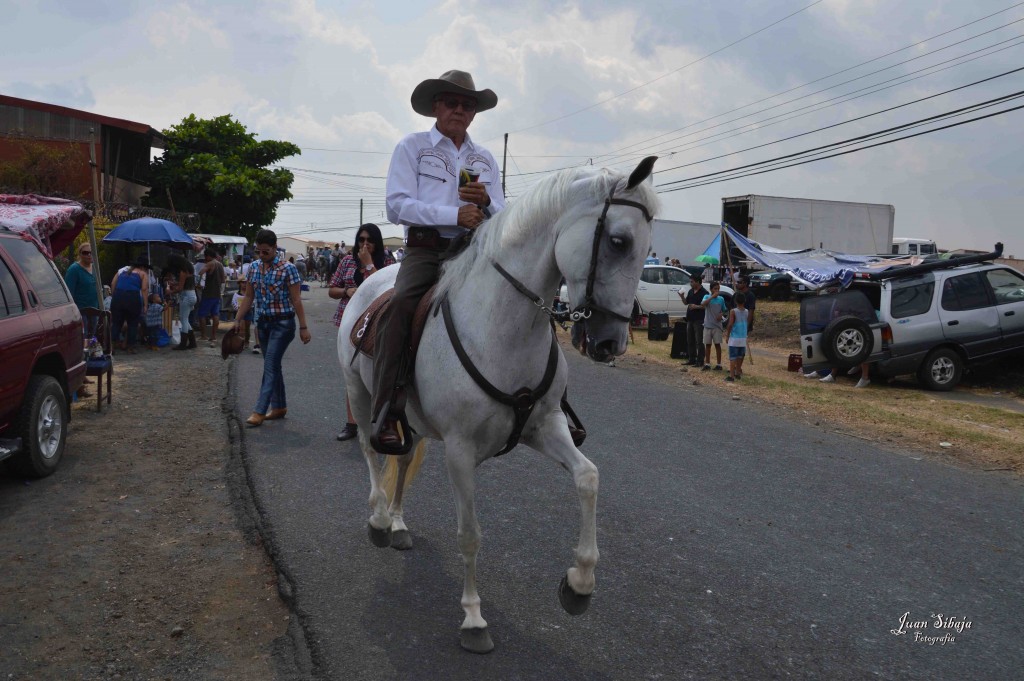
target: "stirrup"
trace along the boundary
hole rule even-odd
[[[372,423],[370,442],[372,448],[380,454],[397,456],[407,454],[411,451],[413,440],[411,436],[412,430],[404,411],[396,405],[394,410],[391,406],[391,400],[384,404]],[[394,445],[384,445],[379,441],[380,434],[389,419],[396,420],[401,427],[401,443]]]

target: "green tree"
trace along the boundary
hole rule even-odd
[[[293,173],[284,169],[267,167],[285,158],[302,153],[297,146],[289,142],[269,140],[257,141],[256,136],[229,115],[205,120],[190,114],[181,123],[163,131],[166,141],[164,155],[152,163],[150,169],[151,190],[145,200],[146,205],[169,208],[168,189],[176,211],[200,213],[203,232],[243,236],[251,240],[259,229],[273,223],[279,202],[292,198],[290,188],[294,180]]]

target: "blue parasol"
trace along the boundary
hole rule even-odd
[[[181,248],[192,249],[194,243],[192,237],[176,224],[167,220],[149,217],[143,217],[124,222],[109,233],[103,238],[103,242],[128,243],[166,243]]]

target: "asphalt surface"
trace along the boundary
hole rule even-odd
[[[372,547],[366,535],[368,475],[358,445],[334,441],[344,421],[341,374],[336,357],[332,302],[315,283],[305,297],[313,343],[294,342],[284,358],[289,417],[243,432],[243,451],[262,528],[309,649],[308,676],[327,679],[902,679],[1020,679],[1024,663],[1024,528],[1024,484],[1004,474],[968,471],[905,452],[877,449],[863,441],[783,419],[750,403],[718,396],[702,388],[675,389],[628,371],[570,356],[572,404],[591,433],[582,450],[600,467],[597,587],[589,612],[575,619],[558,604],[557,585],[572,559],[578,528],[578,504],[569,475],[540,455],[523,447],[479,466],[477,497],[483,543],[478,562],[479,589],[496,650],[480,657],[460,649],[462,562],[457,548],[455,514],[440,443],[431,443],[424,466],[406,499],[406,518],[416,545],[409,553]],[[236,357],[237,415],[244,419],[252,408],[262,371],[262,356]]]

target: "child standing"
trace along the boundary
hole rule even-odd
[[[730,373],[725,380],[731,382],[742,378],[742,366],[746,352],[749,311],[745,307],[746,297],[738,294],[735,298],[736,307],[730,311],[728,324],[725,330],[725,335],[728,347],[730,364]]]
[[[725,300],[720,295],[720,283],[714,280],[710,285],[710,294],[703,297],[701,307],[705,308],[703,339],[705,350],[705,361],[703,371],[711,370],[710,360],[711,356],[711,345],[714,344],[716,352],[716,365],[713,370],[722,371],[722,349],[723,321],[727,306]]]
[[[158,350],[157,342],[162,324],[163,311],[164,307],[160,295],[152,292],[149,297],[148,307],[146,313],[146,321],[148,344],[150,350]]]

